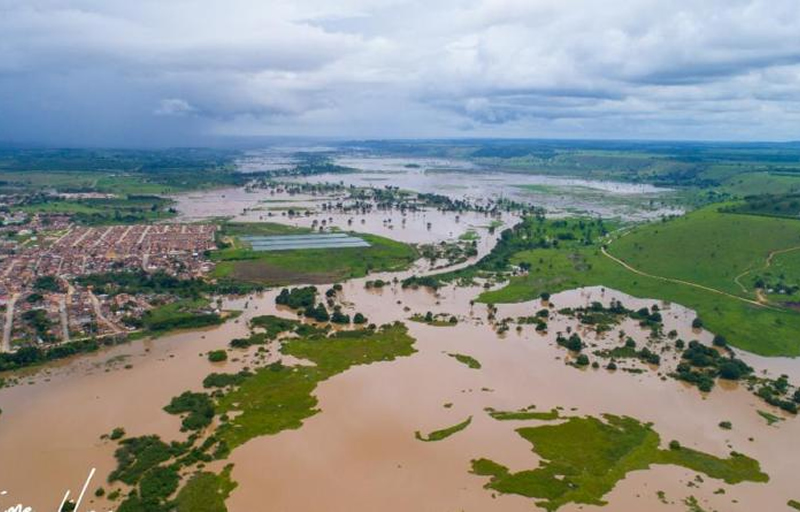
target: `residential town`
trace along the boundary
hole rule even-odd
[[[20,344],[64,342],[82,338],[121,335],[132,329],[121,321],[123,315],[140,315],[151,307],[145,297],[121,294],[110,297],[97,293],[89,286],[80,285],[75,277],[137,269],[150,273],[158,271],[181,278],[201,277],[213,268],[206,254],[215,247],[216,226],[209,224],[142,224],[89,227],[74,225],[68,216],[36,214],[23,220],[19,215],[5,217],[0,228],[0,325],[2,329],[1,351],[10,351]]]

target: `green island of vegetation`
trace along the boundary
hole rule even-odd
[[[796,500],[790,500],[787,502],[787,506],[796,510],[800,510],[800,501]]]
[[[734,452],[727,458],[723,459],[681,446],[677,441],[672,441],[668,449],[660,449],[660,436],[648,425],[628,417],[604,415],[602,419],[594,417],[573,417],[560,424],[520,428],[515,431],[532,445],[534,452],[543,459],[538,468],[512,473],[504,466],[488,459],[472,460],[472,472],[478,475],[491,477],[486,487],[502,493],[516,494],[534,499],[537,506],[552,511],[570,503],[593,505],[604,505],[603,497],[631,471],[646,469],[655,464],[678,465],[733,484],[746,481],[766,483],[770,477],[761,471],[759,463],[753,459]]]
[[[285,338],[281,348],[282,353],[309,362],[295,366],[285,366],[279,361],[254,370],[246,369],[233,374],[213,373],[204,378],[203,387],[212,391],[208,393],[187,391],[172,399],[164,409],[167,413],[181,416],[182,431],[187,433],[188,439],[167,444],[155,435],[126,438],[124,429],[118,428],[104,438],[119,442],[115,454],[117,468],[109,474],[108,483],[121,482],[131,488],[116,509],[122,512],[136,512],[148,510],[174,510],[221,512],[226,510],[224,500],[236,484],[230,480],[230,465],[218,475],[202,469],[206,463],[227,458],[232,449],[257,436],[276,434],[284,430],[299,428],[305,419],[319,412],[314,391],[319,383],[354,366],[392,360],[415,353],[414,342],[401,322],[380,327],[334,332],[316,328],[301,335],[302,325],[295,321],[266,315],[252,319],[251,327],[264,329],[274,337],[284,333],[293,333],[301,337]],[[212,427],[215,417],[219,423]]]
[[[376,330],[338,331],[329,337],[317,336],[288,340],[281,348],[282,353],[315,363],[311,365],[288,366],[274,364],[259,370],[235,389],[218,400],[216,409],[219,414],[239,413],[219,428],[219,436],[233,448],[256,436],[274,434],[287,429],[300,428],[303,420],[317,413],[317,400],[312,393],[319,383],[353,366],[391,360],[414,353],[413,340],[407,333],[406,327],[399,322]]]
[[[465,420],[452,426],[442,429],[434,431],[425,436],[419,431],[415,431],[415,439],[425,442],[434,442],[443,440],[467,428],[472,422],[472,415]]]
[[[269,223],[223,224],[220,234],[220,250],[212,252],[211,257],[216,263],[212,276],[223,282],[241,282],[260,285],[315,284],[327,283],[365,276],[372,272],[402,270],[411,265],[419,255],[412,246],[383,237],[369,234],[353,234],[368,242],[370,247],[289,250],[283,251],[254,251],[238,237],[246,235],[279,235],[308,233],[310,230]]]
[[[560,418],[558,409],[554,408],[549,411],[534,411],[535,406],[531,406],[527,408],[514,411],[498,411],[492,408],[487,408],[486,410],[490,417],[499,421],[518,420],[529,420],[552,421]]]
[[[760,417],[761,416],[767,423],[767,425],[771,426],[784,420],[780,417],[767,411],[761,410],[756,411]]]
[[[482,366],[480,362],[476,359],[468,355],[457,353],[448,353],[448,357],[449,356],[455,359],[459,362],[465,365],[471,369],[480,369]]]
[[[457,316],[444,313],[434,314],[428,310],[425,315],[419,314],[415,314],[409,319],[412,321],[436,327],[452,327],[458,324]]]

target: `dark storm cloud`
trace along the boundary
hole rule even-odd
[[[796,138],[800,119],[800,11],[795,0],[620,1],[616,2],[535,0],[442,0],[435,2],[392,0],[311,0],[233,1],[0,0],[0,140],[36,141],[60,144],[164,145],[201,143],[211,137],[235,135],[314,135],[348,137],[497,136],[723,138]]]

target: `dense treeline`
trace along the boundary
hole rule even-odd
[[[141,270],[92,274],[78,277],[76,281],[85,286],[92,286],[96,293],[107,294],[127,293],[132,294],[169,294],[184,298],[197,298],[209,293],[226,294],[243,294],[261,290],[261,286],[242,283],[213,283],[197,278],[178,278],[160,270],[152,273]]]
[[[793,194],[765,194],[745,197],[744,202],[734,205],[721,208],[720,211],[727,213],[735,213],[781,217],[796,218],[800,215],[800,194],[795,193]]]
[[[49,361],[61,359],[82,353],[94,352],[100,348],[100,342],[93,340],[82,340],[67,343],[47,348],[43,348],[36,346],[29,346],[23,347],[14,352],[4,353],[0,353],[0,371],[12,370],[43,363]]]

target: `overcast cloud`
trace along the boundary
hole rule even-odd
[[[396,137],[509,137],[800,140],[800,5],[797,0],[466,0],[401,1],[397,0],[230,0],[224,1],[112,0],[0,0],[0,140],[71,145],[153,145],[197,144],[223,136],[296,135],[371,138]]]

